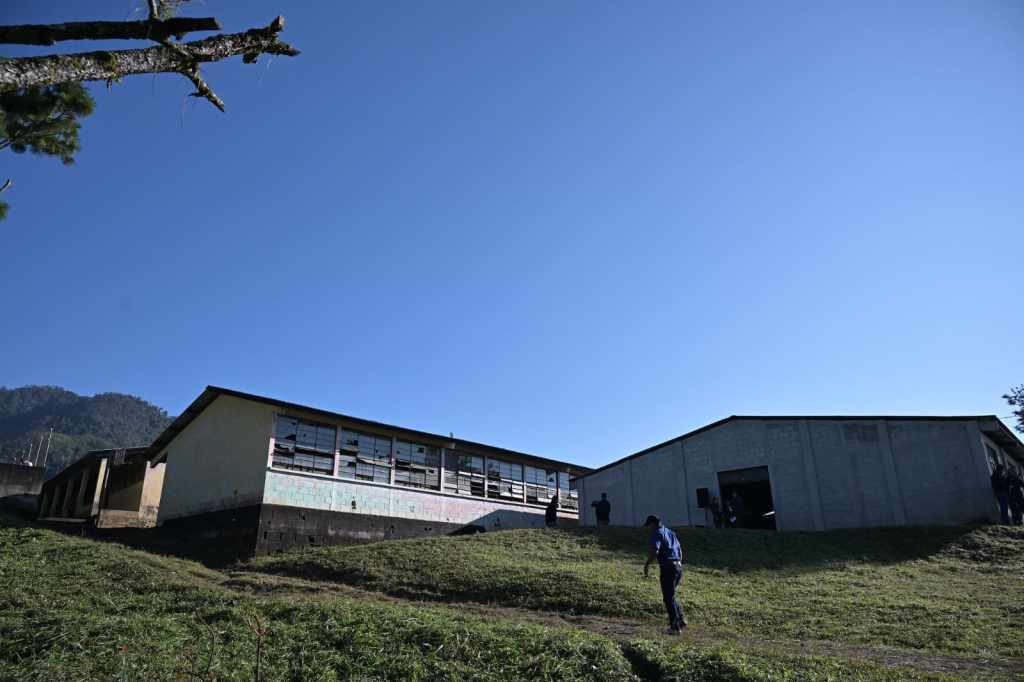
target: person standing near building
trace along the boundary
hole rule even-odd
[[[1024,525],[1024,483],[1019,472],[1013,471],[1008,477],[1007,481],[1008,491],[1008,502],[1011,514],[1012,525]]]
[[[719,498],[716,496],[711,499],[710,507],[712,513],[713,523],[715,528],[722,528],[723,524],[723,512],[721,503]]]
[[[648,577],[651,563],[658,561],[660,572],[660,586],[668,618],[670,634],[679,634],[682,628],[687,626],[683,612],[675,597],[676,590],[682,578],[682,550],[675,533],[663,525],[657,516],[649,514],[643,527],[652,531],[648,543],[648,557],[643,570],[644,578]]]
[[[606,493],[602,493],[601,500],[592,502],[591,505],[595,510],[597,524],[607,526],[610,522],[610,516],[611,506]]]
[[[545,522],[547,527],[552,528],[557,527],[557,512],[559,504],[559,499],[557,494],[550,499],[545,511]]]
[[[1009,489],[1007,476],[1003,464],[997,464],[990,478],[993,492],[999,505],[1001,518],[1000,523],[1005,524],[1010,524],[1009,509]]]

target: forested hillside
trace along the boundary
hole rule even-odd
[[[116,393],[104,393],[89,397],[55,386],[26,386],[12,389],[0,387],[0,462],[14,462],[27,454],[31,442],[36,465],[42,464],[42,456],[35,456],[41,437],[45,440],[52,426],[53,434],[45,467],[50,472],[57,471],[92,449],[147,445],[172,421],[166,411],[137,397]]]

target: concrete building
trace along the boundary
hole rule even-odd
[[[45,473],[43,468],[29,465],[9,463],[0,463],[0,503],[26,508],[30,510],[34,508],[36,499],[41,489]]]
[[[40,496],[38,514],[40,519],[59,521],[83,521],[100,528],[133,527],[151,527],[156,524],[163,483],[165,464],[151,461],[146,447],[99,450],[91,451],[44,483]]]
[[[735,491],[746,509],[744,526],[787,530],[820,530],[857,527],[967,523],[999,519],[988,476],[999,461],[1019,470],[1024,469],[1024,444],[995,416],[939,417],[754,417],[732,416],[596,469],[577,480],[584,525],[596,523],[591,504],[605,492],[612,505],[612,525],[639,525],[649,513],[659,514],[667,524],[710,526],[713,520],[707,504],[715,496],[724,503]]]
[[[589,471],[566,463],[459,439],[356,418],[324,410],[210,386],[151,445],[150,455],[167,466],[158,524],[197,537],[237,544],[238,553],[262,553],[312,544],[457,532],[477,526],[488,530],[543,526],[546,503],[558,492],[561,503],[558,515],[563,523],[576,524],[578,501],[569,479]]]

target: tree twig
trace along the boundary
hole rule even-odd
[[[174,50],[163,44],[149,48],[113,51],[104,51],[7,59],[0,59],[0,91],[61,83],[103,80],[110,81],[126,76],[150,73],[186,73],[183,54],[187,55],[188,63],[195,64],[218,61],[237,55],[244,55],[246,63],[252,63],[259,54],[277,54],[292,56],[300,54],[299,50],[278,39],[277,35],[284,27],[283,17],[277,17],[269,26],[240,33],[219,35],[201,40],[174,45]]]
[[[111,21],[74,22],[46,25],[24,25],[0,26],[0,44],[53,45],[60,41],[79,40],[136,39],[151,39],[159,42],[172,36],[179,38],[190,32],[199,31],[217,31],[221,28],[217,19],[212,17],[198,18],[185,17],[177,18],[117,22]]]

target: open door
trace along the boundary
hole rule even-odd
[[[718,476],[722,507],[724,512],[731,501],[736,511],[733,527],[776,530],[775,513],[771,490],[770,477],[767,467],[756,467],[745,469],[719,472]],[[730,515],[727,511],[725,515],[727,519]]]

